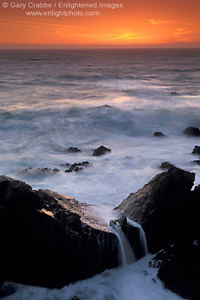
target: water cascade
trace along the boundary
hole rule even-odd
[[[130,225],[139,229],[140,239],[141,251],[144,256],[148,254],[148,249],[147,245],[146,236],[144,231],[141,225],[132,220],[131,221],[128,217],[127,219],[127,223]]]
[[[126,266],[127,264],[131,264],[135,262],[136,260],[135,254],[134,253],[130,245],[128,240],[122,230],[121,227],[118,222],[114,221],[111,221],[110,224],[111,230],[114,232],[118,239],[119,244],[120,256],[122,266]]]

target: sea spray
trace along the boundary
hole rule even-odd
[[[148,249],[147,245],[146,236],[144,231],[141,225],[134,221],[129,219],[128,217],[127,219],[127,223],[132,226],[135,227],[137,227],[139,229],[140,239],[141,251],[143,256],[147,255],[148,253]]]
[[[120,254],[121,264],[124,267],[135,262],[136,260],[135,254],[134,253],[130,245],[128,240],[122,230],[121,227],[118,222],[112,221],[110,223],[110,227],[117,237],[118,238]]]

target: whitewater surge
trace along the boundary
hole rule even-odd
[[[111,207],[118,205],[129,193],[138,190],[156,174],[160,171],[159,167],[163,161],[168,161],[177,166],[196,173],[196,181],[198,182],[200,178],[199,166],[191,161],[199,158],[191,154],[193,148],[200,143],[198,137],[188,138],[182,134],[182,130],[189,125],[200,127],[198,116],[199,110],[188,109],[187,113],[185,108],[176,112],[172,110],[164,111],[159,109],[150,111],[145,109],[139,110],[114,107],[91,107],[86,109],[78,107],[74,107],[60,110],[52,111],[44,110],[40,111],[12,113],[1,113],[0,137],[2,142],[0,156],[2,173],[26,181],[35,188],[47,188],[76,198],[80,201],[96,204],[107,204]],[[67,168],[60,165],[67,163],[71,163],[89,161],[91,166],[78,173],[64,173]],[[61,170],[54,175],[40,176],[36,173],[24,174],[19,172],[30,167],[34,169],[44,167]],[[92,154],[94,149],[103,144],[112,149],[111,153],[96,158]],[[83,151],[77,153],[66,153],[66,149],[74,145]],[[153,131],[161,131],[166,134],[166,138],[157,138],[153,136]]]
[[[164,288],[160,280],[156,278],[157,269],[149,268],[147,263],[151,260],[152,256],[148,255],[139,261],[124,268],[119,268],[107,271],[90,279],[81,281],[71,285],[67,286],[60,290],[51,290],[43,288],[31,287],[27,287],[23,285],[17,285],[17,290],[16,294],[10,296],[6,299],[13,300],[19,300],[23,299],[30,300],[70,300],[74,297],[78,297],[78,299],[83,300],[158,300],[176,300],[183,299],[170,291]]]

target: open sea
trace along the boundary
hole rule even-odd
[[[132,192],[136,192],[155,175],[163,170],[158,168],[165,160],[179,167],[196,173],[196,185],[200,183],[200,165],[193,163],[200,157],[191,154],[195,145],[200,145],[200,137],[187,137],[181,132],[188,126],[200,127],[200,49],[149,49],[93,50],[0,50],[0,165],[2,174],[26,181],[35,189],[41,188],[50,189],[75,198],[79,201],[93,204],[98,207],[98,213],[108,219],[111,210]],[[17,292],[5,299],[14,300],[69,300],[76,296],[81,300],[177,300],[181,298],[164,288],[162,283],[156,278],[156,270],[147,268],[150,255],[127,267],[107,271],[90,279],[67,286],[60,290],[55,290],[17,285]],[[72,164],[88,160],[89,166],[78,172],[66,173],[66,163]],[[98,157],[92,156],[93,150],[102,145],[111,149],[110,153]],[[82,151],[75,153],[67,153],[68,147],[77,147]],[[153,136],[154,131],[162,131],[166,136],[161,138]],[[37,168],[59,169],[59,172],[43,171]]]

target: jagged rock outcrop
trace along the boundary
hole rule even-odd
[[[108,148],[102,145],[102,146],[99,147],[93,151],[93,156],[100,156],[105,154],[111,152],[111,149]]]
[[[149,251],[154,253],[163,248],[168,246],[175,241],[183,239],[188,235],[189,236],[193,227],[193,221],[192,216],[188,221],[188,212],[191,205],[191,200],[192,194],[191,190],[195,178],[195,174],[173,167],[166,172],[161,173],[157,175],[147,184],[141,189],[135,193],[130,194],[116,209],[120,211],[124,215],[141,224],[146,234],[147,242]]]
[[[191,239],[180,243],[173,244],[172,246],[160,251],[153,259],[150,263],[150,266],[159,267],[158,273],[158,277],[164,282],[166,288],[168,288],[183,297],[187,299],[198,300],[200,299],[200,286],[199,282],[200,274],[200,249],[199,238],[194,240]]]
[[[140,223],[143,227],[146,233],[149,251],[154,252],[159,251],[149,264],[152,267],[159,268],[158,273],[158,277],[164,282],[165,286],[179,295],[187,299],[200,300],[200,286],[199,282],[200,274],[200,185],[191,191],[192,186],[195,178],[195,174],[179,169],[175,167],[171,167],[168,171],[157,175],[147,184],[140,190],[134,194],[130,194],[129,197],[122,202],[117,209],[130,218]]]
[[[91,164],[87,161],[82,161],[84,162],[76,163],[72,164],[65,172],[77,172],[83,170],[83,168],[87,167]]]
[[[33,191],[31,187],[25,183],[5,176],[0,176],[0,232],[1,240],[0,255],[1,259],[0,278],[0,282],[7,281],[19,282],[25,284],[59,288],[71,282],[86,278],[118,265],[118,242],[116,237],[110,229],[100,220],[95,217],[89,205],[79,202],[72,198],[64,196],[54,192],[46,190]]]

